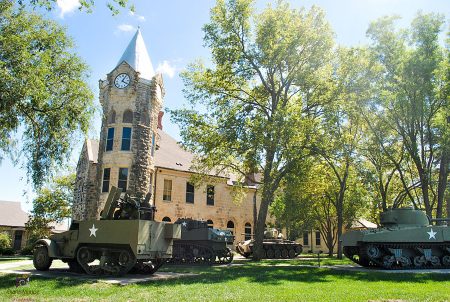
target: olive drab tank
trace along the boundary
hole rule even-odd
[[[33,261],[35,268],[39,270],[48,270],[51,265],[53,259],[59,259],[67,263],[72,271],[96,275],[121,275],[133,270],[138,273],[153,274],[167,259],[172,257],[173,240],[181,237],[181,230],[179,225],[153,221],[155,208],[150,206],[147,199],[140,203],[140,200],[126,195],[124,199],[120,199],[121,189],[112,187],[100,220],[74,221],[68,231],[53,235],[48,239],[41,239],[36,242]]]
[[[441,221],[448,221],[448,219],[440,219],[430,220],[423,211],[406,208],[400,208],[396,209],[390,209],[380,214],[380,219],[381,227],[374,229],[349,231],[342,236],[342,242],[344,249],[344,254],[351,260],[356,263],[366,267],[377,267],[387,269],[397,269],[408,268],[412,269],[427,268],[450,268],[450,228],[445,225],[432,225],[432,222]]]
[[[233,255],[232,250],[226,246],[233,243],[234,237],[231,231],[213,228],[209,228],[206,221],[195,220],[188,218],[177,219],[175,224],[181,226],[181,238],[174,240],[173,253],[173,258],[168,262],[175,263],[206,264],[210,265],[215,264],[229,264],[233,259]]]
[[[298,256],[303,251],[302,245],[294,241],[284,240],[281,235],[277,229],[269,229],[264,232],[263,248],[264,250],[264,256],[261,258],[267,259],[290,258],[294,258]],[[247,258],[252,256],[253,252],[254,240],[250,239],[251,240],[240,241],[236,246],[236,251],[243,256]]]

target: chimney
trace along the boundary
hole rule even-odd
[[[163,130],[162,121],[162,120],[164,113],[163,111],[160,111],[158,115],[158,124],[157,128],[161,130]]]

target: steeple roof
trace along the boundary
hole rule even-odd
[[[117,65],[118,66],[124,61],[128,63],[134,70],[140,73],[140,77],[149,80],[153,77],[155,73],[142,36],[139,28],[138,29],[119,61]]]

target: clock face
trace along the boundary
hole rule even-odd
[[[122,89],[127,87],[130,83],[130,77],[129,75],[125,73],[121,73],[115,78],[114,83],[117,88]]]

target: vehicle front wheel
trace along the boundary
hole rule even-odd
[[[52,258],[49,257],[48,250],[46,246],[40,246],[35,249],[33,256],[33,264],[36,269],[41,271],[45,271],[49,269],[52,263]]]

